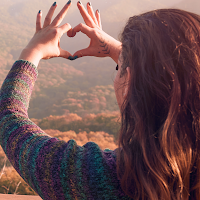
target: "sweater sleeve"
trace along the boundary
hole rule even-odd
[[[28,118],[27,112],[32,90],[37,77],[37,70],[34,65],[27,61],[20,60],[15,62],[12,68],[6,78],[2,86],[0,93],[0,143],[11,163],[24,180],[40,195],[42,199],[50,200],[55,199],[96,199],[129,199],[123,192],[120,186],[120,182],[117,178],[116,167],[116,151],[102,151],[95,143],[90,142],[81,147],[73,140],[65,142],[49,136]]]

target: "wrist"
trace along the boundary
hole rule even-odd
[[[118,59],[121,52],[122,47],[122,43],[117,40],[116,41],[113,37],[113,40],[110,46],[110,57],[117,63],[118,63]]]
[[[116,43],[116,46],[114,46],[112,51],[110,52],[112,52],[111,57],[117,64],[118,62],[119,56],[121,52],[122,47],[121,42]]]
[[[42,58],[42,56],[40,52],[38,50],[25,48],[26,49],[23,49],[20,55],[19,60],[26,60],[32,63],[37,67],[39,63]]]

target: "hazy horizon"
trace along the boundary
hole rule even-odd
[[[113,86],[113,82],[116,72],[116,63],[109,58],[84,57],[73,61],[61,58],[55,58],[48,60],[42,60],[38,67],[39,74],[32,94],[28,112],[29,118],[51,136],[56,137],[67,142],[70,138],[76,140],[77,144],[82,146],[89,141],[93,141],[102,149],[109,148],[113,151],[117,146],[117,140],[120,127],[120,114],[115,95]],[[21,51],[32,37],[35,31],[35,21],[38,11],[42,10],[43,16],[43,20],[54,1],[46,0],[1,0],[0,13],[0,87],[13,64],[18,58]],[[101,14],[103,30],[113,37],[117,39],[120,33],[129,17],[145,12],[156,9],[165,8],[178,8],[183,9],[200,14],[200,0],[103,0],[99,1],[95,0],[91,0],[94,10],[99,9]],[[37,195],[22,179],[4,158],[5,155],[0,145],[0,170],[1,172],[0,193],[14,193],[17,184],[21,183],[20,187],[17,191],[18,194],[33,195]],[[73,54],[77,49],[86,48],[89,44],[89,39],[84,35],[79,33],[73,38],[68,38],[66,34],[61,38],[61,47],[69,51]],[[83,20],[76,6],[77,1],[72,0],[72,5],[62,24],[68,22],[73,27],[82,22]],[[57,8],[54,17],[62,8],[67,2],[67,0],[57,0]],[[85,6],[88,1],[83,0],[81,1]],[[7,167],[3,176],[5,162]]]

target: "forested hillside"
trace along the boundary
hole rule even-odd
[[[70,139],[75,139],[78,145],[83,145],[87,142],[92,141],[97,143],[101,149],[109,148],[113,150],[117,147],[117,141],[120,124],[120,117],[118,105],[117,106],[113,84],[116,72],[115,69],[116,63],[109,58],[84,57],[74,61],[70,61],[62,58],[57,58],[41,61],[38,67],[39,75],[31,99],[29,107],[29,117],[49,135],[67,141]],[[31,38],[35,30],[35,20],[37,12],[41,9],[44,18],[49,8],[54,2],[50,0],[1,0],[0,15],[0,87],[15,60],[19,57],[21,51]],[[103,30],[117,39],[127,20],[131,16],[154,9],[174,7],[189,10],[200,14],[200,0],[139,0],[100,0],[102,1],[92,0],[91,2],[94,9],[100,9],[101,16],[102,20]],[[5,156],[2,149],[0,147],[0,193],[36,194],[19,176],[10,165],[8,161],[4,160]],[[89,39],[84,35],[79,32],[75,38],[69,38],[65,34],[61,39],[61,47],[73,53],[79,49],[87,47],[89,43]],[[72,6],[63,23],[69,22],[72,27],[83,21],[79,12],[76,6],[76,1],[72,0]],[[57,0],[58,5],[55,16],[68,0]],[[84,6],[88,1],[82,0]]]
[[[38,68],[39,72],[39,76],[34,89],[30,104],[29,117],[41,119],[50,115],[64,115],[70,113],[75,113],[81,116],[91,113],[97,113],[113,111],[118,111],[113,88],[113,82],[115,75],[115,62],[108,58],[99,58],[85,57],[72,62],[66,59],[58,58],[42,61]],[[35,19],[37,13],[40,8],[43,12],[43,19],[53,1],[47,0],[43,1],[39,0],[10,0],[3,1],[0,10],[0,74],[0,86],[13,63],[18,57],[20,52],[30,39],[34,33]],[[190,10],[195,8],[196,13],[200,9],[198,5],[198,1],[192,0],[192,4],[188,5],[188,1],[171,1],[159,0],[155,1],[145,0],[141,1],[131,0],[121,1],[123,0],[109,1],[104,0],[100,1],[92,1],[92,5],[95,9],[99,8],[101,12],[103,27],[104,31],[117,38],[125,23],[128,17],[151,9],[160,8],[168,6],[182,7]],[[81,48],[87,47],[89,41],[87,37],[82,34],[77,34],[76,38],[68,38],[65,34],[61,40],[61,47],[68,50],[72,53]],[[83,21],[76,6],[76,2],[72,2],[72,6],[63,23],[68,22],[73,26]],[[58,6],[55,15],[62,7],[67,2],[64,0],[57,0]],[[86,4],[86,0],[81,3]]]

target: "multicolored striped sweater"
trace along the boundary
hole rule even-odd
[[[73,140],[66,142],[60,140],[49,136],[29,119],[27,112],[32,90],[38,74],[35,66],[28,61],[18,60],[14,64],[3,84],[0,93],[0,143],[6,154],[13,166],[26,182],[40,195],[42,199],[48,200],[77,199],[111,200],[120,199],[131,199],[125,195],[120,186],[116,171],[116,151],[106,150],[102,151],[97,144],[90,142],[81,147]]]

